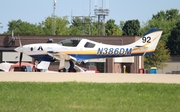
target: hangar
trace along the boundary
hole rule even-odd
[[[85,64],[81,64],[81,65],[86,67],[89,69],[96,69],[101,72],[110,73],[123,73],[125,68],[127,73],[137,73],[139,72],[139,68],[144,68],[144,64],[143,57],[141,56],[138,56],[134,57],[126,57],[120,58],[122,57],[116,58],[100,59],[96,59],[90,60]],[[20,35],[21,42],[24,46],[25,44],[40,43],[47,43],[51,42],[55,43],[68,38],[85,38],[102,43],[108,44],[119,45],[124,45],[132,43],[136,41],[141,38],[138,36],[56,36],[52,35],[48,36],[42,35]],[[19,55],[18,53],[14,51],[14,47],[15,48],[19,46],[19,40],[17,35],[13,37],[10,35],[0,35],[0,62],[18,62],[19,58],[18,59]],[[58,64],[60,64],[56,62],[52,62],[49,69],[52,70],[58,70]],[[35,61],[30,57],[25,55],[24,55],[22,61],[33,62]]]

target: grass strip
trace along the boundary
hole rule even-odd
[[[165,84],[143,83],[109,83],[111,84],[101,83],[66,82],[60,83],[48,83],[42,82],[44,83],[32,82],[0,82],[0,112],[78,112],[128,112],[160,112],[180,112],[180,84]]]

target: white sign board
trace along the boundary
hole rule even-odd
[[[134,63],[134,57],[121,57],[117,58],[114,58],[114,62],[129,63]]]
[[[20,55],[20,53],[16,52],[3,52],[2,55],[2,61],[7,61],[5,62],[14,61],[19,61]],[[31,57],[26,55],[27,54],[23,54],[22,62],[23,61],[32,61],[32,58]]]

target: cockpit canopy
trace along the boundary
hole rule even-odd
[[[81,43],[81,47],[88,48],[94,48],[95,46],[95,42],[87,40],[88,39],[84,40],[84,41],[81,39],[83,38],[68,38],[70,39],[66,39],[61,41],[56,44],[58,44],[63,46],[74,47],[78,46],[79,43],[80,45],[80,41],[82,41],[84,42]]]
[[[59,42],[57,44],[64,46],[75,47],[77,46],[82,39],[83,38],[68,38],[70,39],[66,39]]]

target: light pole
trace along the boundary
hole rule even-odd
[[[56,0],[54,0],[54,1],[53,5],[54,3],[53,7],[54,5],[53,10],[53,33],[52,31],[53,35],[55,35],[56,29],[56,19],[55,15],[56,5]]]

